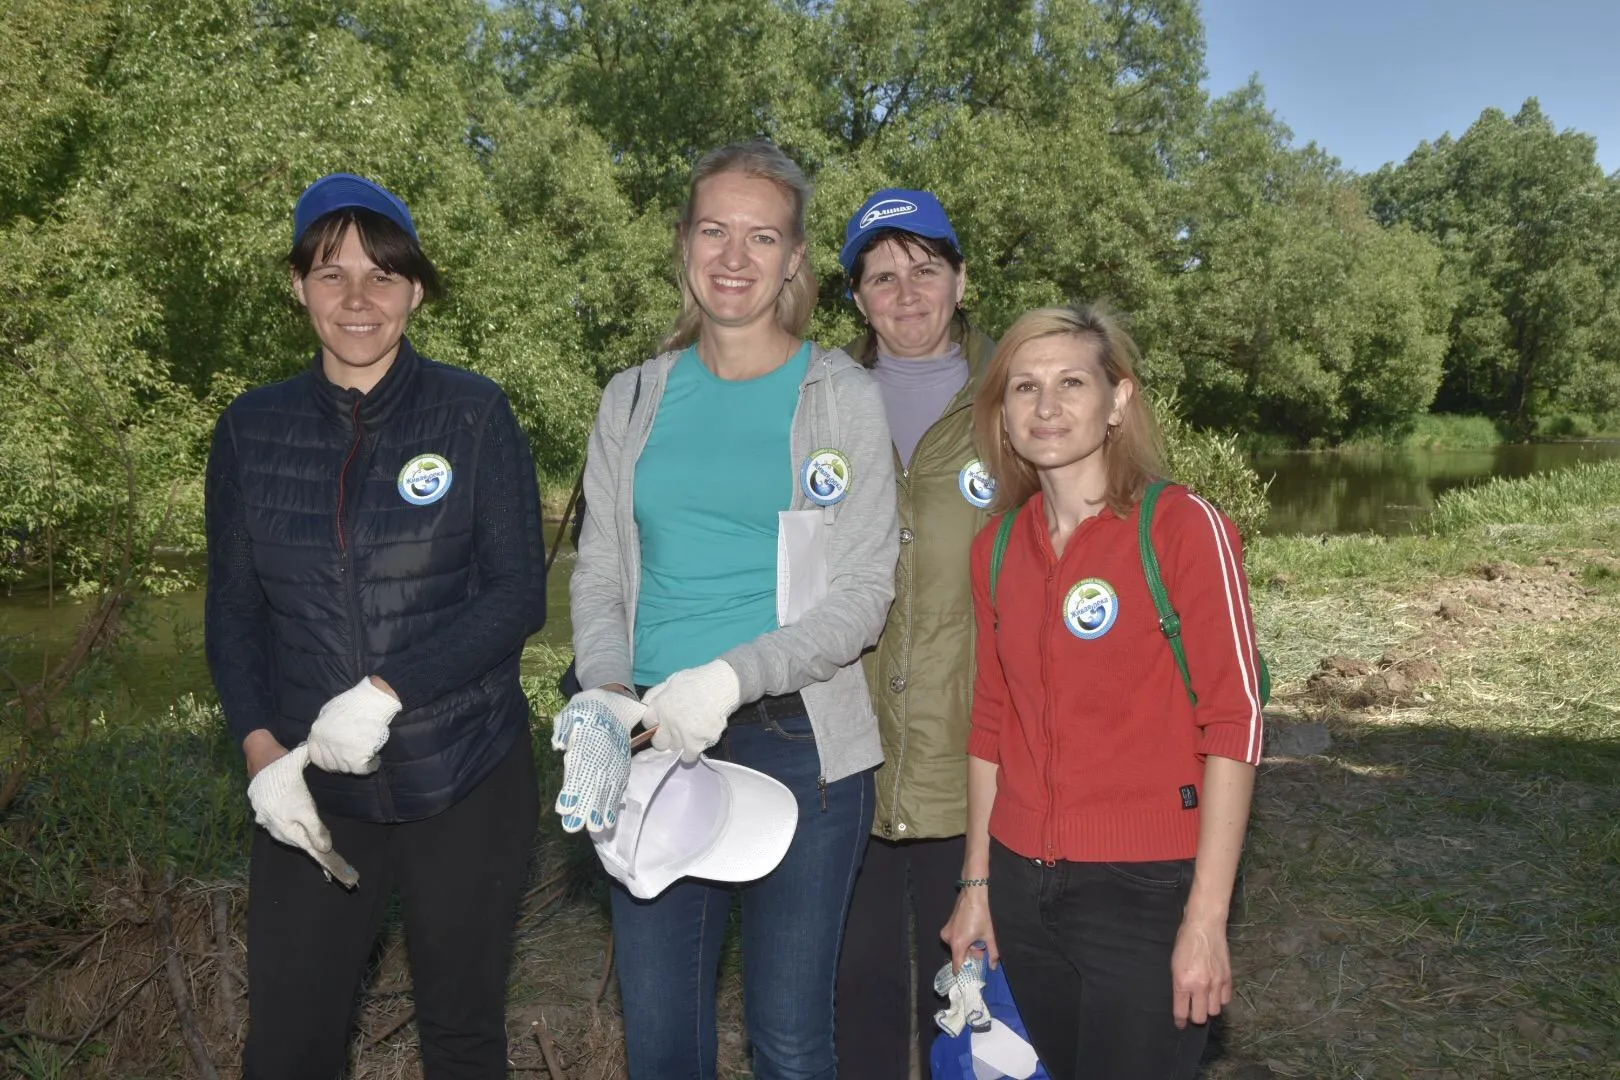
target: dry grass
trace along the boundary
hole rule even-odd
[[[1325,723],[1334,745],[1319,758],[1267,761],[1260,784],[1233,950],[1240,992],[1226,1023],[1224,1054],[1209,1076],[1368,1077],[1620,1077],[1620,826],[1620,672],[1612,656],[1620,631],[1620,604],[1612,591],[1583,585],[1601,552],[1575,546],[1529,567],[1484,560],[1472,574],[1296,600],[1286,594],[1257,599],[1272,634],[1296,652],[1343,653],[1372,660],[1389,650],[1430,657],[1444,674],[1405,705],[1352,710],[1303,692],[1284,697],[1272,721]]]

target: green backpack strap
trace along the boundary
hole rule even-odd
[[[1145,577],[1158,614],[1160,627],[1172,650],[1190,701],[1196,707],[1198,699],[1193,687],[1181,634],[1181,621],[1170,600],[1151,537],[1152,518],[1159,497],[1170,481],[1159,479],[1148,486],[1138,511],[1138,526],[1140,555]],[[1262,705],[1269,701],[1271,681],[1267,659],[1257,651],[1258,665],[1258,692]]]
[[[1140,557],[1146,579],[1159,619],[1159,627],[1170,645],[1190,701],[1196,707],[1198,699],[1193,687],[1181,634],[1181,621],[1169,598],[1151,536],[1152,523],[1157,501],[1169,482],[1160,478],[1149,485],[1138,509],[1138,526]]]
[[[1020,508],[1014,508],[1004,514],[998,528],[992,552],[990,570],[990,595],[994,611],[999,578],[1012,531]]]

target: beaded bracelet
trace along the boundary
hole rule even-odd
[[[989,877],[982,877],[978,878],[957,878],[956,885],[958,889],[969,887],[984,886],[988,886],[989,882]]]

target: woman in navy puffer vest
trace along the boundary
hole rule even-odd
[[[291,379],[245,393],[226,410],[215,429],[207,476],[209,575],[206,623],[208,657],[228,725],[244,749],[255,816],[248,929],[251,1026],[243,1063],[246,1077],[331,1077],[344,1068],[353,998],[393,891],[401,894],[426,1077],[505,1077],[504,1000],[509,943],[538,812],[526,701],[517,681],[521,646],[544,621],[545,585],[538,489],[528,444],[500,388],[482,376],[422,358],[403,335],[410,315],[438,283],[404,202],[367,179],[338,173],[311,184],[295,208],[292,285],[322,345],[309,368]]]

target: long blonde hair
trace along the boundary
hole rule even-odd
[[[692,170],[687,200],[676,227],[676,276],[682,299],[682,309],[660,347],[665,350],[683,348],[698,339],[703,316],[685,274],[684,243],[700,184],[725,172],[771,181],[787,196],[792,206],[792,247],[801,248],[806,242],[806,213],[813,188],[801,169],[775,144],[763,139],[754,139],[717,148],[703,155]],[[793,277],[786,281],[776,298],[775,315],[778,326],[793,337],[802,337],[817,304],[817,282],[807,252]]]
[[[1064,334],[1096,343],[1099,362],[1111,387],[1129,381],[1134,387],[1117,426],[1109,429],[1104,447],[1107,481],[1104,501],[1119,516],[1129,515],[1140,501],[1147,485],[1164,472],[1164,457],[1161,433],[1137,371],[1141,355],[1131,337],[1109,313],[1095,306],[1037,308],[1021,316],[1001,338],[973,404],[973,428],[978,451],[997,487],[990,511],[999,514],[1022,506],[1040,487],[1037,470],[1015,452],[1005,430],[1003,405],[1013,357],[1021,347],[1036,339]]]

